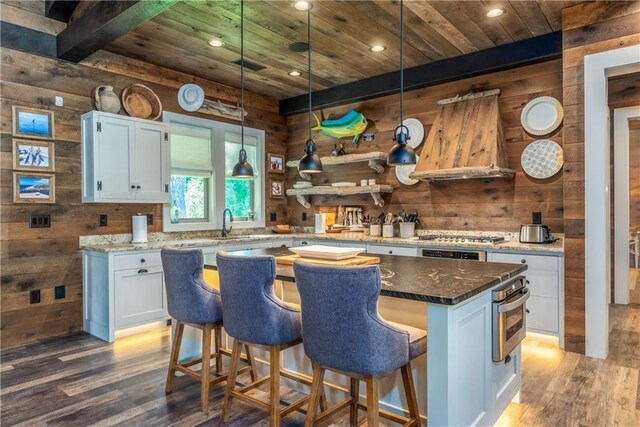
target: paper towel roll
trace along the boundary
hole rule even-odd
[[[326,214],[321,213],[319,214],[315,214],[315,233],[318,234],[323,234],[325,233],[326,223]]]
[[[147,216],[143,214],[139,213],[139,214],[132,216],[132,220],[133,238],[132,243],[147,243]]]

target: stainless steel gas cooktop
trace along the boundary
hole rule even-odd
[[[431,241],[441,243],[488,243],[493,244],[503,242],[506,240],[504,236],[491,236],[469,235],[446,235],[425,235],[419,236],[419,240]]]

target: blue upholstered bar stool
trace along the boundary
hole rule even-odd
[[[172,391],[175,372],[179,371],[201,382],[201,411],[208,411],[208,403],[209,387],[214,384],[225,380],[228,375],[221,372],[223,351],[220,346],[221,342],[222,312],[220,293],[206,284],[203,278],[203,255],[201,249],[189,250],[162,248],[161,253],[169,314],[175,321],[175,335],[172,347],[165,391],[168,393]],[[178,361],[185,324],[202,330],[202,352],[201,357],[181,364]],[[215,375],[211,378],[210,363],[211,357],[215,357]],[[253,378],[255,375],[255,366],[249,352],[248,359]],[[188,367],[199,364],[203,365],[200,371],[194,371]],[[211,355],[211,337],[213,331],[215,352]]]
[[[280,368],[280,352],[302,342],[300,312],[296,309],[286,305],[274,295],[274,283],[276,276],[276,265],[275,258],[271,256],[231,256],[222,251],[217,253],[217,265],[220,281],[223,314],[225,319],[225,330],[233,339],[231,364],[221,416],[223,422],[228,421],[231,399],[237,398],[269,410],[270,414],[270,426],[275,427],[280,426],[280,418],[298,409],[309,401],[308,395],[280,409],[280,375],[310,385],[310,380],[292,372]],[[270,375],[235,390],[235,377],[241,343],[270,351]],[[270,398],[267,404],[243,393],[264,383],[270,379]],[[319,399],[324,400],[324,393]]]
[[[344,267],[322,266],[296,261],[294,265],[295,279],[301,299],[302,321],[305,353],[311,359],[313,368],[313,382],[310,402],[305,425],[310,427],[316,421],[347,406],[351,408],[350,425],[357,425],[358,407],[364,406],[358,402],[360,380],[365,380],[366,386],[368,427],[378,426],[380,416],[405,425],[420,425],[419,410],[411,370],[410,361],[426,352],[426,331],[385,321],[378,313],[377,304],[381,286],[379,266],[364,266]],[[409,415],[409,419],[387,412],[378,413],[378,380],[397,370],[401,370]],[[325,368],[350,376],[350,397],[316,417],[317,397],[322,388]]]

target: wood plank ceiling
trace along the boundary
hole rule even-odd
[[[556,31],[561,27],[561,9],[577,1],[540,0],[508,1],[423,1],[409,0],[405,3],[405,66],[410,67],[460,55]],[[239,67],[232,62],[239,60],[240,44],[240,1],[182,1],[110,44],[107,50],[233,86],[239,86]],[[399,4],[398,0],[338,1],[314,0],[312,4],[313,90],[320,90],[399,69]],[[293,9],[292,1],[254,0],[245,3],[245,55],[247,60],[266,67],[260,71],[246,73],[246,88],[250,91],[281,99],[306,93],[306,53],[291,52],[288,47],[293,42],[306,40],[306,12]],[[497,18],[486,18],[486,11],[500,7],[507,13]],[[207,43],[215,38],[223,40],[225,45],[216,49]],[[379,43],[387,48],[382,53],[373,53],[368,49]],[[290,70],[302,71],[301,77],[288,76]]]

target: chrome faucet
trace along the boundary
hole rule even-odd
[[[231,231],[232,230],[232,226],[230,226],[227,230],[226,225],[226,214],[228,211],[229,215],[229,223],[233,222],[233,216],[231,210],[227,207],[223,212],[223,218],[222,233],[222,237],[226,237]]]

